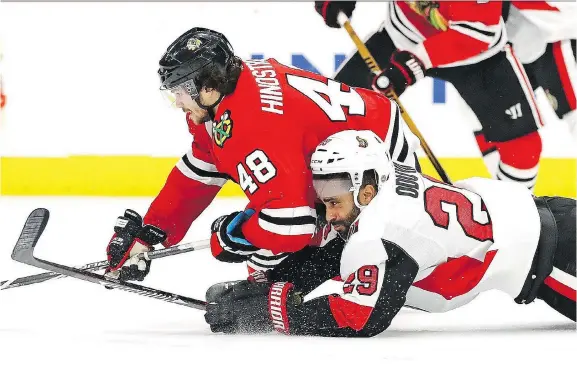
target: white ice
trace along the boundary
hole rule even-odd
[[[67,278],[0,292],[0,389],[4,391],[56,390],[63,391],[296,391],[402,391],[425,390],[462,391],[535,391],[540,390],[559,391],[575,384],[576,335],[574,324],[540,302],[525,306],[516,305],[507,295],[496,292],[485,293],[467,306],[445,314],[430,314],[403,309],[386,332],[372,339],[337,339],[290,337],[272,334],[263,336],[226,336],[212,334],[205,323],[202,312],[125,292],[109,290],[87,282]],[[79,265],[102,259],[116,217],[127,207],[145,213],[150,198],[28,198],[0,197],[0,280],[42,272],[34,268],[18,264],[10,259],[11,250],[30,211],[39,206],[51,210],[50,222],[35,250],[40,258],[71,265]],[[205,250],[155,261],[144,284],[201,299],[211,283],[246,277],[245,266],[219,263]],[[192,227],[184,241],[205,239],[212,219],[244,206],[244,199],[216,200]]]

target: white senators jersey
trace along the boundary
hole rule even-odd
[[[388,260],[393,259],[388,253],[391,248],[403,252],[416,263],[418,270],[406,297],[405,305],[432,312],[441,312],[453,309],[469,302],[480,293],[492,289],[497,289],[516,297],[520,292],[530,270],[540,235],[540,219],[531,195],[525,188],[512,183],[476,178],[459,182],[452,187],[417,173],[413,168],[394,162],[394,173],[370,204],[362,211],[352,229],[341,259],[340,274],[345,283],[341,299],[369,308],[376,305],[388,265]]]

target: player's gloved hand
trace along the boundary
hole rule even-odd
[[[206,294],[207,305],[205,319],[210,326],[212,332],[233,333],[258,333],[271,332],[273,329],[283,333],[289,333],[290,321],[289,315],[292,308],[302,303],[302,297],[293,291],[293,284],[285,282],[267,283],[260,283],[247,280],[219,283],[210,287]]]
[[[258,248],[254,246],[244,238],[242,231],[242,224],[252,216],[256,212],[250,209],[240,212],[236,212],[226,215],[220,217],[214,221],[211,227],[211,233],[210,245],[213,256],[218,260],[225,262],[237,263],[245,261],[249,258],[252,253],[256,252]]]
[[[408,86],[412,85],[425,76],[425,67],[422,61],[412,53],[407,51],[395,51],[392,55],[390,61],[387,65],[373,80],[373,88],[388,96],[391,90],[399,96],[403,93]]]
[[[107,257],[109,262],[109,266],[105,272],[106,275],[123,280],[135,280],[142,281],[150,270],[150,260],[142,260],[138,258],[138,254],[153,249],[153,246],[162,243],[166,238],[166,234],[163,230],[151,225],[144,225],[141,216],[133,210],[127,209],[122,217],[118,217],[114,229],[115,233],[109,243],[107,249]]]
[[[343,12],[349,18],[350,18],[356,5],[356,1],[315,1],[315,8],[318,13],[322,16],[324,20],[326,25],[333,28],[340,28],[337,18],[339,12]]]

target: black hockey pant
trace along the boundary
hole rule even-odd
[[[520,294],[515,301],[519,303],[530,303],[536,298],[541,299],[560,313],[574,321],[576,320],[576,290],[577,286],[576,269],[576,200],[562,197],[539,197],[535,199],[541,221],[541,233],[538,246],[531,271]]]

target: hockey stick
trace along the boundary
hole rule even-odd
[[[452,182],[420,132],[400,101],[399,98],[394,91],[390,90],[390,93],[386,96],[390,99],[394,100],[400,110],[401,115],[407,124],[412,133],[416,135],[420,141],[422,148],[440,177],[445,183],[452,184]],[[338,22],[347,32],[357,48],[359,54],[365,62],[370,71],[377,75],[381,70],[378,64],[362,40],[358,36],[354,30],[347,16],[341,11],[338,16]]]
[[[209,247],[209,240],[204,240],[200,241],[187,243],[167,248],[142,253],[139,257],[149,260],[160,258],[207,248]],[[44,273],[38,274],[13,279],[0,282],[0,290],[2,290],[29,285],[43,282],[48,280],[61,278],[66,276],[51,272]],[[74,268],[84,271],[96,271],[108,267],[108,260],[85,264],[85,265]]]
[[[17,278],[11,280],[7,280],[0,282],[0,290],[2,290],[19,287],[44,282],[48,280],[61,278],[66,276],[56,273],[50,272],[43,273]],[[100,261],[98,262],[90,263],[76,268],[80,270],[84,270],[93,271],[98,270],[104,268],[108,266],[108,261]]]
[[[199,300],[127,282],[101,275],[88,271],[66,266],[36,258],[33,253],[36,245],[46,226],[49,219],[49,210],[42,208],[38,208],[31,212],[25,223],[22,231],[14,248],[11,256],[13,260],[62,275],[68,276],[93,283],[126,291],[176,304],[201,310],[205,310],[206,302]]]

